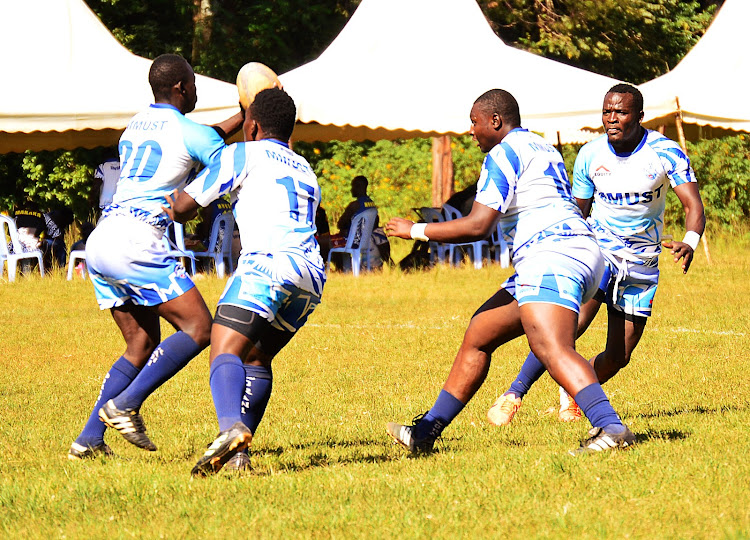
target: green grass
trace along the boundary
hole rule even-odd
[[[442,385],[471,314],[511,272],[494,266],[480,270],[439,268],[426,273],[404,274],[391,271],[358,277],[331,275],[320,308],[275,362],[274,394],[252,447],[253,473],[240,477],[190,478],[190,469],[217,431],[209,389],[206,351],[147,401],[142,410],[158,452],[148,453],[132,447],[112,431],[105,437],[118,456],[89,462],[68,462],[65,453],[87,418],[105,372],[125,347],[109,315],[98,311],[90,282],[66,281],[59,270],[47,278],[20,278],[14,285],[0,280],[0,451],[0,536],[30,538],[193,538],[197,537],[326,538],[455,537],[620,538],[750,538],[750,316],[750,240],[713,239],[711,268],[701,252],[687,277],[665,258],[654,313],[630,366],[603,388],[639,439],[630,450],[574,459],[565,455],[585,434],[588,423],[561,424],[547,411],[557,403],[557,388],[547,375],[540,380],[509,428],[497,429],[485,422],[486,408],[510,383],[528,350],[523,338],[498,349],[486,385],[446,431],[435,455],[413,459],[388,440],[383,428],[389,420],[406,421],[430,407]],[[602,349],[606,331],[603,311],[577,346],[586,357]],[[224,281],[212,278],[197,282],[209,305],[215,305]],[[408,247],[396,245],[397,259]]]

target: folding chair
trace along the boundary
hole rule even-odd
[[[353,217],[350,229],[347,238],[345,247],[333,248],[329,251],[326,269],[330,270],[331,257],[333,253],[340,253],[351,257],[351,262],[352,272],[355,277],[359,275],[363,257],[367,271],[371,270],[371,262],[369,254],[372,232],[374,228],[378,213],[376,208],[371,208],[359,213]]]
[[[442,263],[446,262],[446,255],[450,252],[449,244],[445,244],[431,240],[428,242],[429,250],[430,264],[434,264],[438,262]],[[429,207],[421,207],[419,212],[423,220],[427,223],[434,223],[443,222],[445,219],[440,209]]]
[[[178,222],[172,222],[167,228],[163,237],[163,242],[169,256],[184,260],[183,264],[190,275],[194,275],[196,271],[195,262],[195,257],[193,252],[185,248],[184,237],[184,228],[182,224]],[[184,259],[191,261],[186,265]]]
[[[485,250],[489,256],[489,243],[486,239],[474,242],[464,243],[446,244],[449,251],[449,260],[452,265],[457,266],[461,260],[461,251],[455,248],[466,247],[470,247],[469,255],[473,262],[475,269],[481,269],[482,265],[483,255]],[[461,213],[455,208],[445,203],[442,208],[445,221],[449,221],[463,217]]]
[[[20,241],[18,231],[15,224],[15,220],[7,216],[0,215],[0,225],[2,228],[2,233],[0,236],[0,264],[7,262],[9,282],[14,282],[16,277],[18,261],[26,259],[37,259],[41,277],[44,276],[43,256],[40,250],[25,251]],[[8,236],[11,242],[13,253],[10,252],[7,241]]]
[[[232,248],[232,240],[235,221],[231,212],[226,212],[219,215],[213,222],[209,240],[209,244],[206,251],[200,252],[186,252],[192,254],[193,273],[195,273],[195,260],[199,258],[213,259],[218,277],[223,278],[227,267],[230,275],[233,271]]]
[[[87,275],[86,258],[86,254],[85,250],[72,250],[69,255],[69,260],[67,274],[67,280],[72,280],[74,271],[76,265],[76,261],[82,261],[83,265],[81,275],[83,279],[86,279]]]

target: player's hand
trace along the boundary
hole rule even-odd
[[[676,241],[662,241],[662,246],[670,250],[671,253],[674,257],[674,262],[676,263],[682,260],[682,267],[683,273],[687,273],[693,259],[694,251],[691,246],[685,243]]]
[[[175,221],[175,216],[173,208],[176,198],[177,198],[178,190],[174,190],[172,194],[167,194],[166,197],[167,206],[162,205],[161,207],[163,211],[167,214],[172,221]]]
[[[405,239],[411,239],[411,228],[414,223],[412,221],[402,218],[396,217],[393,218],[386,224],[385,229],[388,236],[393,236]]]

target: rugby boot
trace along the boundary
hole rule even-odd
[[[131,409],[119,410],[114,404],[113,400],[109,400],[99,409],[99,417],[107,426],[116,430],[130,443],[140,448],[154,452],[157,448],[146,433],[146,428],[142,417],[137,409]]]
[[[489,409],[487,415],[490,424],[497,426],[504,426],[510,424],[514,416],[521,406],[522,400],[511,393],[507,393],[500,396]]]
[[[251,442],[253,436],[251,431],[241,422],[235,422],[228,430],[220,432],[218,436],[206,451],[193,468],[191,472],[192,476],[206,476],[217,473],[221,468],[237,454],[246,449]]]

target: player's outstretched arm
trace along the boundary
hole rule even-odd
[[[237,132],[242,127],[244,120],[244,111],[241,109],[238,113],[217,124],[211,126],[225,141]]]
[[[687,232],[682,242],[673,241],[669,242],[664,242],[663,246],[671,250],[675,262],[682,260],[682,267],[683,273],[687,273],[693,259],[694,251],[697,247],[698,242],[705,229],[705,214],[697,183],[692,182],[682,184],[674,188],[675,193],[681,202],[685,211],[686,216],[685,221]]]
[[[486,238],[492,233],[500,213],[480,203],[474,202],[471,212],[468,216],[454,220],[439,223],[419,224],[416,231],[412,230],[413,222],[402,218],[392,218],[386,226],[387,235],[408,239],[414,238],[424,240],[424,237],[439,242],[472,242]],[[421,229],[424,224],[424,230]]]
[[[184,223],[194,218],[197,214],[199,204],[189,195],[183,191],[178,193],[176,189],[172,195],[166,195],[167,205],[161,207],[173,221]]]

